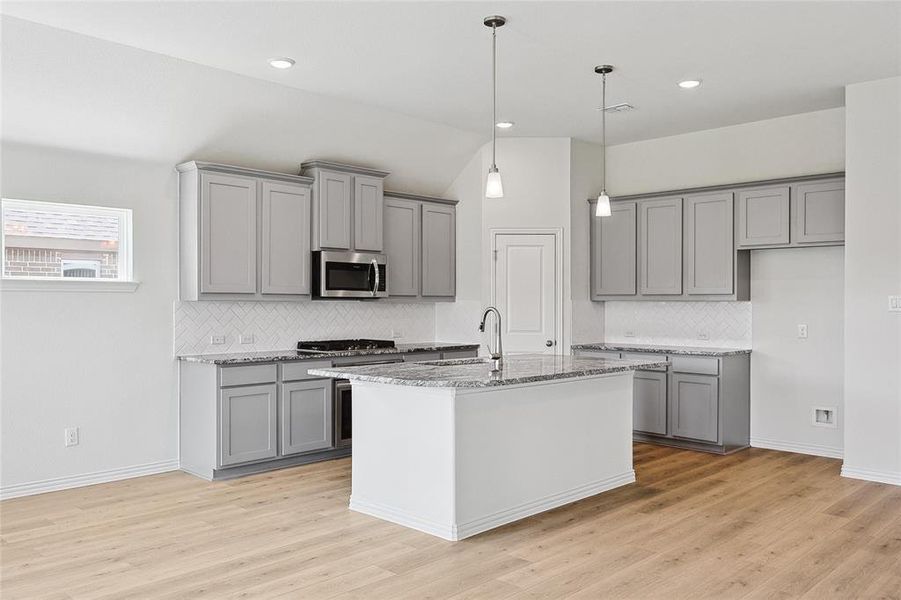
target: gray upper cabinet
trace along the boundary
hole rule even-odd
[[[261,210],[261,294],[310,294],[310,191],[307,187],[278,182],[263,181],[262,185]]]
[[[672,383],[671,430],[674,437],[717,443],[719,439],[719,406],[718,387],[719,379],[715,376],[678,373],[672,373]]]
[[[455,206],[424,203],[422,209],[422,219],[421,234],[422,238],[421,293],[422,297],[450,297],[455,296],[456,270],[455,241],[456,237],[455,214]]]
[[[732,294],[734,290],[735,251],[733,241],[733,193],[715,193],[713,194],[687,196],[684,200],[684,247],[685,293],[691,295],[703,295]]]
[[[384,251],[388,258],[388,291],[391,296],[418,296],[420,292],[421,228],[422,203],[415,200],[390,197],[385,197],[384,210]]]
[[[736,222],[737,232],[737,245],[741,248],[748,248],[786,244],[790,243],[790,197],[789,186],[773,186],[739,191],[736,203],[738,213]]]
[[[639,202],[639,247],[638,245],[640,291],[641,295],[682,295],[682,198],[663,198]]]
[[[351,249],[352,178],[349,174],[337,172],[322,171],[317,178],[317,183],[315,187],[315,207],[313,213],[314,222],[318,231],[318,236],[314,235],[317,248],[346,249]]]
[[[381,178],[358,175],[354,177],[354,248],[357,250],[373,252],[382,252],[383,248],[383,182]]]
[[[667,427],[667,372],[647,371],[637,370],[634,375],[633,392],[633,429],[641,432],[665,435]]]
[[[281,413],[280,452],[284,456],[329,448],[333,446],[333,410],[332,381],[328,379],[312,379],[308,380],[282,383],[280,397]]]
[[[805,244],[844,241],[844,206],[845,190],[844,179],[835,179],[830,181],[800,183],[792,186],[792,211],[794,216],[792,226],[792,242],[799,244]]]
[[[306,162],[301,165],[301,172],[314,178],[312,205],[312,230],[311,249],[354,250],[366,252],[383,252],[383,181],[388,172],[352,165],[319,160]]]
[[[201,184],[200,205],[200,293],[254,293],[256,289],[256,219],[257,181],[250,178],[214,173],[202,173],[200,177]]]
[[[591,292],[594,299],[605,296],[634,296],[636,292],[636,202],[616,202],[611,205],[611,217],[594,217],[595,206],[590,204],[591,248]]]
[[[222,299],[260,299],[277,295],[281,298],[310,293],[309,257],[311,186],[312,178],[219,164],[192,161],[176,166],[179,176],[179,296],[183,300]]]
[[[245,386],[221,389],[219,401],[219,466],[226,466],[272,458],[277,455],[277,398],[276,383],[261,385]]]

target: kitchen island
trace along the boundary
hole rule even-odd
[[[468,359],[354,367],[310,369],[310,375],[348,379],[354,387],[354,440],[351,509],[451,540],[458,540],[635,481],[632,463],[632,402],[634,370],[666,366],[657,359],[631,360],[540,355],[506,356],[502,371],[491,372],[488,359]]]

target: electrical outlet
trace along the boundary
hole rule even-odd
[[[836,415],[836,407],[814,407],[812,410],[812,425],[820,427],[833,428],[837,428]]]
[[[66,428],[64,431],[65,441],[65,447],[70,447],[75,446],[79,444],[79,431],[77,427],[70,428]]]
[[[706,332],[698,332],[697,337],[698,340],[709,340],[709,334]]]
[[[391,331],[391,335],[392,339],[398,339],[403,337],[403,331],[396,329],[392,329]]]
[[[225,344],[225,336],[223,335],[212,335],[210,339],[210,343],[213,345],[220,345]]]
[[[808,328],[807,324],[797,324],[797,337],[800,339],[808,339]]]
[[[254,335],[252,334],[241,334],[239,340],[241,344],[250,344],[254,343]]]
[[[901,312],[901,296],[889,296],[889,312]]]
[[[624,334],[624,336],[628,338],[632,338],[636,337],[635,332],[633,331],[625,331]]]

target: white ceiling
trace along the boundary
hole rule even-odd
[[[497,12],[508,17],[508,24],[499,31],[499,116],[517,123],[508,135],[567,136],[598,141],[600,88],[593,65],[611,62],[618,70],[609,79],[608,102],[630,102],[638,110],[608,118],[609,143],[620,143],[841,106],[844,84],[901,75],[901,2],[197,2],[4,2],[1,9],[5,14],[321,94],[372,105],[487,135],[490,125],[490,32],[481,23],[483,17]],[[268,57],[289,56],[298,60],[295,68],[282,72],[267,66]],[[692,92],[678,89],[675,82],[685,78],[702,78],[704,86]]]

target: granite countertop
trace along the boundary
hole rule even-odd
[[[697,347],[696,346],[664,345],[633,344],[609,342],[578,344],[570,347],[574,350],[582,349],[587,350],[641,352],[682,355],[711,356],[719,357],[752,353],[750,348]]]
[[[299,352],[294,349],[266,351],[258,351],[212,354],[179,355],[176,359],[188,362],[197,362],[224,365],[280,361],[297,361],[385,354],[400,354],[412,352],[440,352],[478,350],[479,344],[444,343],[440,342],[423,342],[399,344],[392,348],[338,351],[307,351]]]
[[[424,387],[461,388],[480,388],[602,375],[639,369],[666,367],[667,361],[651,360],[628,360],[585,357],[542,355],[505,355],[501,373],[490,373],[490,360],[483,358],[478,358],[375,365],[351,367],[339,367],[309,370],[311,375],[347,379],[353,382],[365,382]]]

